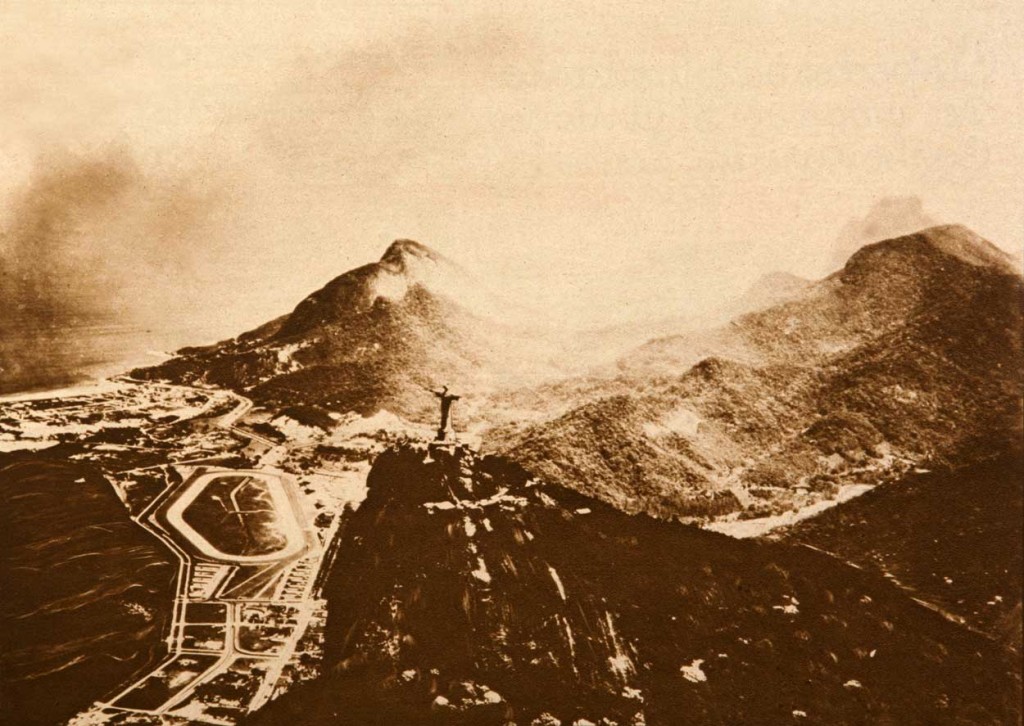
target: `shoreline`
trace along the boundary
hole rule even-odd
[[[117,389],[121,384],[109,377],[96,380],[84,381],[56,388],[23,391],[15,393],[0,395],[0,403],[43,400],[91,395],[107,393]]]

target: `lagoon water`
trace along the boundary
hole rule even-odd
[[[177,565],[170,551],[132,521],[111,487],[94,468],[54,457],[57,452],[0,454],[0,583],[0,722],[24,725],[62,723],[160,659],[165,653],[164,640],[169,623]]]

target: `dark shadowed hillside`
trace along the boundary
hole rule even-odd
[[[538,483],[513,465],[494,457],[478,458],[465,448],[449,454],[404,448],[382,453],[370,474],[368,498],[348,522],[326,590],[329,606],[325,675],[310,684],[298,687],[250,718],[252,724],[564,724],[581,723],[714,724],[1013,723],[1018,717],[1019,686],[1012,661],[999,647],[916,604],[884,580],[809,549],[741,541],[687,527],[623,514],[586,496]]]
[[[1020,651],[1021,644],[1021,604],[1024,569],[1021,547],[1024,524],[1024,461],[1019,448],[1013,453],[972,465],[911,474],[898,482],[877,489],[853,501],[791,528],[783,535],[784,541],[813,545],[866,568],[884,573],[911,593]]]

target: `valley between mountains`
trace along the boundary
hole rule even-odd
[[[738,300],[723,301],[719,324],[701,329],[676,320],[582,332],[541,325],[528,307],[507,302],[453,261],[419,242],[398,240],[376,261],[336,277],[276,320],[215,345],[181,350],[161,364],[95,385],[4,400],[0,423],[0,530],[5,549],[2,605],[4,718],[18,724],[574,724],[1011,724],[1021,719],[1022,411],[1024,279],[1011,259],[966,228],[951,224],[868,245],[821,281],[772,274]],[[456,395],[451,434],[436,442],[438,389],[447,384]]]

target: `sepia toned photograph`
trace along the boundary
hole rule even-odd
[[[1014,0],[688,0],[681,2],[285,0],[0,0],[0,726],[1021,726],[1024,643],[1024,3]]]

